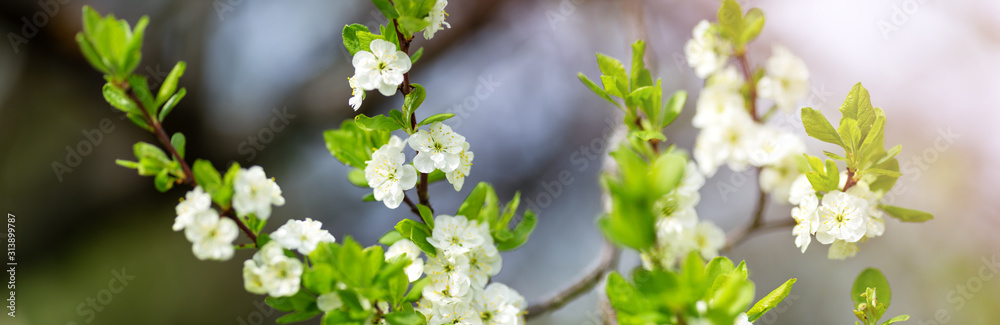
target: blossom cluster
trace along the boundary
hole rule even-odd
[[[212,196],[201,187],[197,186],[186,194],[185,198],[175,207],[176,217],[173,226],[174,231],[184,230],[185,236],[193,244],[192,249],[195,256],[202,260],[229,260],[233,255],[234,250],[232,244],[239,234],[238,226],[234,220],[221,217],[218,211],[212,207]],[[242,169],[236,174],[233,186],[232,206],[240,217],[252,215],[261,220],[266,220],[270,215],[272,205],[281,206],[285,202],[280,189],[273,179],[267,178],[262,168],[257,165],[247,169]]]
[[[774,46],[772,55],[765,64],[763,76],[756,80],[747,81],[745,75],[729,62],[734,53],[733,46],[726,38],[720,36],[717,26],[702,20],[694,29],[694,38],[687,43],[686,52],[688,63],[695,69],[697,76],[708,79],[697,101],[693,125],[701,129],[693,153],[703,173],[708,176],[713,176],[720,166],[725,165],[735,171],[743,171],[749,166],[761,167],[760,179],[761,189],[771,194],[777,201],[786,201],[792,183],[799,174],[796,160],[801,158],[805,150],[804,142],[795,134],[763,123],[749,108],[755,104],[747,101],[754,99],[746,95],[747,89],[755,88],[760,98],[772,100],[775,104],[772,109],[787,113],[794,112],[797,103],[808,94],[809,85],[808,81],[809,73],[804,63],[785,48],[779,45]],[[748,82],[755,82],[755,87],[749,87]]]
[[[245,289],[249,292],[259,294],[267,294],[274,297],[294,296],[300,288],[301,278],[304,268],[302,263],[298,258],[287,255],[284,250],[295,250],[306,257],[322,242],[334,242],[335,238],[327,231],[322,229],[322,222],[307,218],[303,220],[289,220],[270,235],[272,240],[266,243],[252,258],[245,261],[243,273]]]
[[[523,323],[522,312],[526,305],[525,299],[516,291],[501,283],[488,281],[491,277],[499,273],[502,265],[502,259],[494,243],[489,223],[469,220],[464,216],[439,215],[435,220],[432,235],[426,239],[437,251],[436,256],[429,258],[426,265],[419,256],[420,250],[409,240],[403,239],[393,244],[387,251],[386,259],[404,255],[413,262],[405,270],[411,281],[416,281],[422,271],[431,281],[423,288],[422,297],[416,309],[426,317],[429,324],[517,325]]]
[[[710,221],[705,220],[699,221],[695,208],[700,200],[699,190],[705,183],[705,179],[694,162],[688,162],[684,171],[684,176],[678,187],[655,202],[653,206],[654,212],[657,217],[655,226],[656,230],[656,246],[651,252],[644,252],[641,256],[645,267],[650,270],[656,266],[671,270],[678,259],[693,251],[697,251],[704,259],[708,260],[718,256],[719,251],[725,243],[725,234],[720,228]]]
[[[828,254],[829,259],[843,259],[854,256],[859,250],[856,243],[881,236],[885,231],[884,212],[877,207],[881,197],[880,193],[872,192],[866,182],[860,181],[844,191],[837,190],[825,193],[821,200],[804,174],[794,181],[788,203],[798,206],[792,209],[792,216],[797,224],[793,229],[796,245],[804,253],[811,241],[813,234],[821,244],[831,244]],[[847,179],[847,174],[842,174],[839,188],[843,188]]]
[[[374,152],[371,160],[365,162],[365,177],[373,191],[375,200],[383,202],[388,208],[396,209],[403,201],[405,191],[415,187],[417,180],[417,172],[428,173],[438,170],[445,173],[447,179],[457,191],[462,188],[465,178],[470,173],[474,155],[464,137],[453,131],[449,126],[439,122],[433,122],[427,130],[419,130],[404,141],[397,136],[392,136],[389,141]],[[417,152],[411,164],[405,164],[406,157],[403,153],[404,142]]]

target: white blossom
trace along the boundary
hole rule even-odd
[[[462,145],[462,151],[458,154],[459,158],[459,165],[452,171],[446,173],[446,177],[449,183],[453,184],[455,190],[460,191],[464,183],[465,177],[470,173],[473,159],[474,159],[474,153],[469,150],[469,143],[465,141]]]
[[[428,323],[430,325],[442,325],[446,324],[465,325],[482,325],[482,321],[479,314],[475,311],[469,303],[461,302],[454,303],[436,306],[435,311]]]
[[[297,220],[288,220],[285,225],[279,227],[276,231],[271,234],[271,238],[285,248],[292,250],[296,250],[303,255],[307,255],[313,251],[320,242],[334,242],[335,238],[326,230],[322,229],[322,222],[307,218],[303,221]]]
[[[427,17],[423,19],[430,24],[424,29],[424,38],[429,40],[433,38],[434,34],[445,27],[450,28],[450,24],[444,21],[448,15],[444,8],[448,5],[448,0],[437,0],[434,6]]]
[[[807,206],[815,207],[818,203],[818,198],[814,189],[805,174],[799,174],[790,187],[788,202],[794,205]]]
[[[427,298],[436,304],[441,303],[447,303],[457,301],[464,301],[468,302],[472,297],[472,284],[469,272],[469,261],[467,256],[463,254],[458,254],[450,255],[440,251],[437,256],[430,258],[425,266],[424,271],[432,281],[423,289],[423,297]]]
[[[807,96],[809,91],[809,72],[804,62],[785,47],[779,45],[775,45],[771,56],[765,64],[765,75],[758,81],[758,95],[762,98],[774,100],[777,105],[782,111],[790,113],[796,110],[796,104]]]
[[[281,245],[274,240],[264,245],[251,259],[244,262],[244,285],[248,292],[259,294],[268,294],[273,297],[293,296],[300,289],[301,277],[304,270],[301,262],[296,258],[285,256]]]
[[[818,211],[820,224],[816,234],[816,239],[823,244],[829,244],[837,240],[841,240],[849,242],[855,242],[861,239],[865,234],[866,229],[865,220],[868,209],[868,204],[864,199],[839,191],[832,191],[824,195]]]
[[[413,164],[416,169],[422,173],[430,173],[435,169],[439,169],[446,173],[454,171],[461,163],[460,153],[467,148],[464,144],[466,138],[454,132],[451,127],[440,122],[435,122],[430,125],[429,130],[419,130],[408,139],[409,146],[419,153],[413,158]]]
[[[704,79],[725,65],[732,51],[732,45],[711,28],[712,26],[708,21],[702,20],[693,29],[693,38],[686,43],[685,52],[687,59],[689,65],[694,68],[697,76]]]
[[[372,160],[366,161],[365,176],[369,186],[373,189],[375,199],[384,203],[388,208],[395,209],[400,205],[404,197],[404,191],[414,187],[417,180],[417,175],[412,165],[404,164],[405,156],[402,152],[402,140],[393,135],[388,144],[381,147],[373,153]]]
[[[212,204],[212,199],[210,195],[203,190],[201,186],[196,186],[195,188],[187,193],[184,200],[183,200],[176,206],[175,211],[177,215],[174,223],[172,227],[174,231],[178,231],[182,230],[193,222],[195,215],[203,211],[210,209]]]
[[[262,167],[258,166],[253,166],[248,169],[244,169],[237,173],[234,182],[233,207],[240,216],[245,216],[253,213],[258,219],[265,220],[270,217],[272,209],[271,205],[280,206],[284,205],[285,200],[282,196],[282,191],[272,178],[267,178]]]
[[[796,237],[795,240],[796,247],[800,248],[802,253],[804,253],[811,241],[811,236],[817,231],[819,224],[817,209],[815,206],[802,206],[792,208],[791,214],[797,225],[793,227],[793,235]]]
[[[749,163],[750,152],[755,144],[756,134],[760,126],[752,120],[748,113],[741,111],[735,111],[727,114],[715,125],[702,129],[696,140],[694,151],[694,155],[702,172],[707,176],[713,176],[721,164],[725,164],[734,171],[743,171]]]
[[[720,249],[724,246],[726,239],[725,234],[720,228],[710,221],[701,221],[696,227],[694,233],[694,241],[696,249],[707,261],[717,256]]]
[[[455,216],[441,215],[435,218],[434,227],[432,231],[432,236],[427,239],[430,244],[446,254],[463,254],[468,252],[472,249],[483,244],[485,239],[480,230],[477,223],[468,221],[465,216]]]
[[[403,269],[410,282],[416,281],[424,273],[424,260],[420,257],[421,251],[413,242],[408,239],[400,239],[391,245],[385,252],[385,259],[387,260],[403,255],[412,262]]]
[[[703,128],[718,125],[729,114],[736,112],[746,112],[745,104],[741,89],[744,82],[740,73],[733,66],[729,66],[710,77],[706,83],[706,86],[699,95],[696,105],[696,112],[692,121],[692,125],[699,128]]]
[[[830,247],[828,253],[828,259],[835,260],[843,260],[847,258],[855,256],[859,250],[856,244],[852,242],[848,242],[841,240],[836,240]]]
[[[232,242],[238,237],[239,233],[238,227],[233,220],[226,218],[221,218],[217,212],[213,209],[208,209],[199,212],[193,216],[193,220],[185,229],[185,235],[187,239],[193,243],[192,250],[195,256],[201,260],[227,260],[233,256],[233,251]]]
[[[799,168],[798,161],[801,156],[789,155],[776,164],[764,167],[760,170],[759,181],[761,190],[771,195],[775,202],[788,202],[790,198],[791,189],[797,179],[805,174],[800,172]]]
[[[408,72],[411,67],[411,61],[407,53],[397,50],[396,44],[377,38],[370,43],[371,52],[362,50],[355,53],[352,62],[355,69],[355,78],[358,86],[365,90],[378,89],[383,96],[391,96],[395,94],[397,87],[404,81],[404,74]]]
[[[776,164],[791,156],[800,157],[806,150],[805,144],[800,137],[792,133],[779,130],[775,128],[767,126],[761,126],[754,135],[755,137],[753,147],[750,153],[750,163],[755,166],[762,167]]]
[[[525,299],[516,291],[501,283],[490,283],[484,290],[480,290],[473,299],[472,306],[479,314],[484,325],[516,325],[520,323],[520,316],[521,312],[526,306]]]
[[[350,87],[352,88],[352,96],[349,100],[349,104],[355,112],[359,109],[365,96],[365,90],[358,85],[356,78],[352,76],[348,78]]]
[[[466,254],[469,262],[469,272],[473,285],[480,287],[485,286],[490,277],[494,276],[500,272],[502,265],[502,259],[496,247],[492,243],[486,244],[485,243],[472,249]]]

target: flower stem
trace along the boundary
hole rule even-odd
[[[757,116],[756,103],[757,96],[756,91],[756,86],[753,80],[753,76],[751,68],[746,55],[746,51],[743,51],[736,55],[736,58],[748,83],[748,91],[749,95],[748,102],[749,113],[755,122],[760,122],[760,118]]]

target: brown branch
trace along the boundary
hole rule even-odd
[[[550,297],[538,303],[532,305],[527,308],[525,318],[528,320],[540,316],[557,309],[593,288],[599,281],[603,279],[605,274],[616,268],[619,254],[619,249],[605,239],[603,245],[601,255],[597,266],[583,277],[568,287],[556,293]]]
[[[753,81],[753,77],[751,67],[746,56],[746,51],[738,54],[736,57],[747,80],[749,96],[748,97],[749,112],[754,121],[760,122],[760,118],[757,116],[756,105],[757,94],[756,93],[756,86]]]
[[[404,196],[403,200],[410,208],[412,212],[419,216],[420,216],[419,210],[415,204],[409,198],[404,191]]]
[[[193,187],[197,187],[198,185],[194,177],[192,170],[170,141],[160,122],[153,117],[136,95],[131,87],[116,85],[120,88],[125,88],[126,94],[137,106],[142,113],[147,123],[153,130],[152,132],[156,135],[159,140],[177,160],[181,166],[185,176],[184,183]],[[254,246],[257,246],[257,236],[248,227],[245,223],[232,213],[232,209],[224,208],[213,202],[221,211],[220,217],[227,217],[233,220],[241,230],[245,234],[252,240]]]
[[[851,168],[847,168],[847,174],[846,172],[847,178],[843,191],[845,192],[853,186],[857,184],[857,181],[854,176],[855,176],[855,172]]]

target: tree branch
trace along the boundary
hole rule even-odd
[[[198,185],[194,177],[192,170],[167,137],[161,123],[152,117],[142,102],[136,95],[131,87],[118,85],[119,88],[125,88],[127,96],[136,104],[143,115],[147,123],[153,128],[153,132],[159,140],[177,160],[181,166],[185,176],[184,183],[192,187],[197,187]],[[213,199],[213,204],[221,210],[220,217],[227,217],[233,220],[241,230],[245,234],[250,238],[255,247],[257,244],[257,236],[248,227],[245,223],[232,213],[231,209],[222,207],[216,204]]]
[[[530,306],[526,310],[526,321],[560,308],[567,303],[587,292],[603,279],[605,274],[613,270],[617,265],[620,250],[606,239],[603,244],[601,255],[597,266],[583,277],[568,287],[556,293],[550,297],[540,302]]]
[[[743,53],[739,53],[736,57],[746,78],[748,86],[749,98],[748,97],[749,112],[754,121],[760,122],[760,118],[757,116],[756,103],[757,96],[756,91],[756,86],[753,81],[753,77],[751,67],[746,56],[745,50]]]

